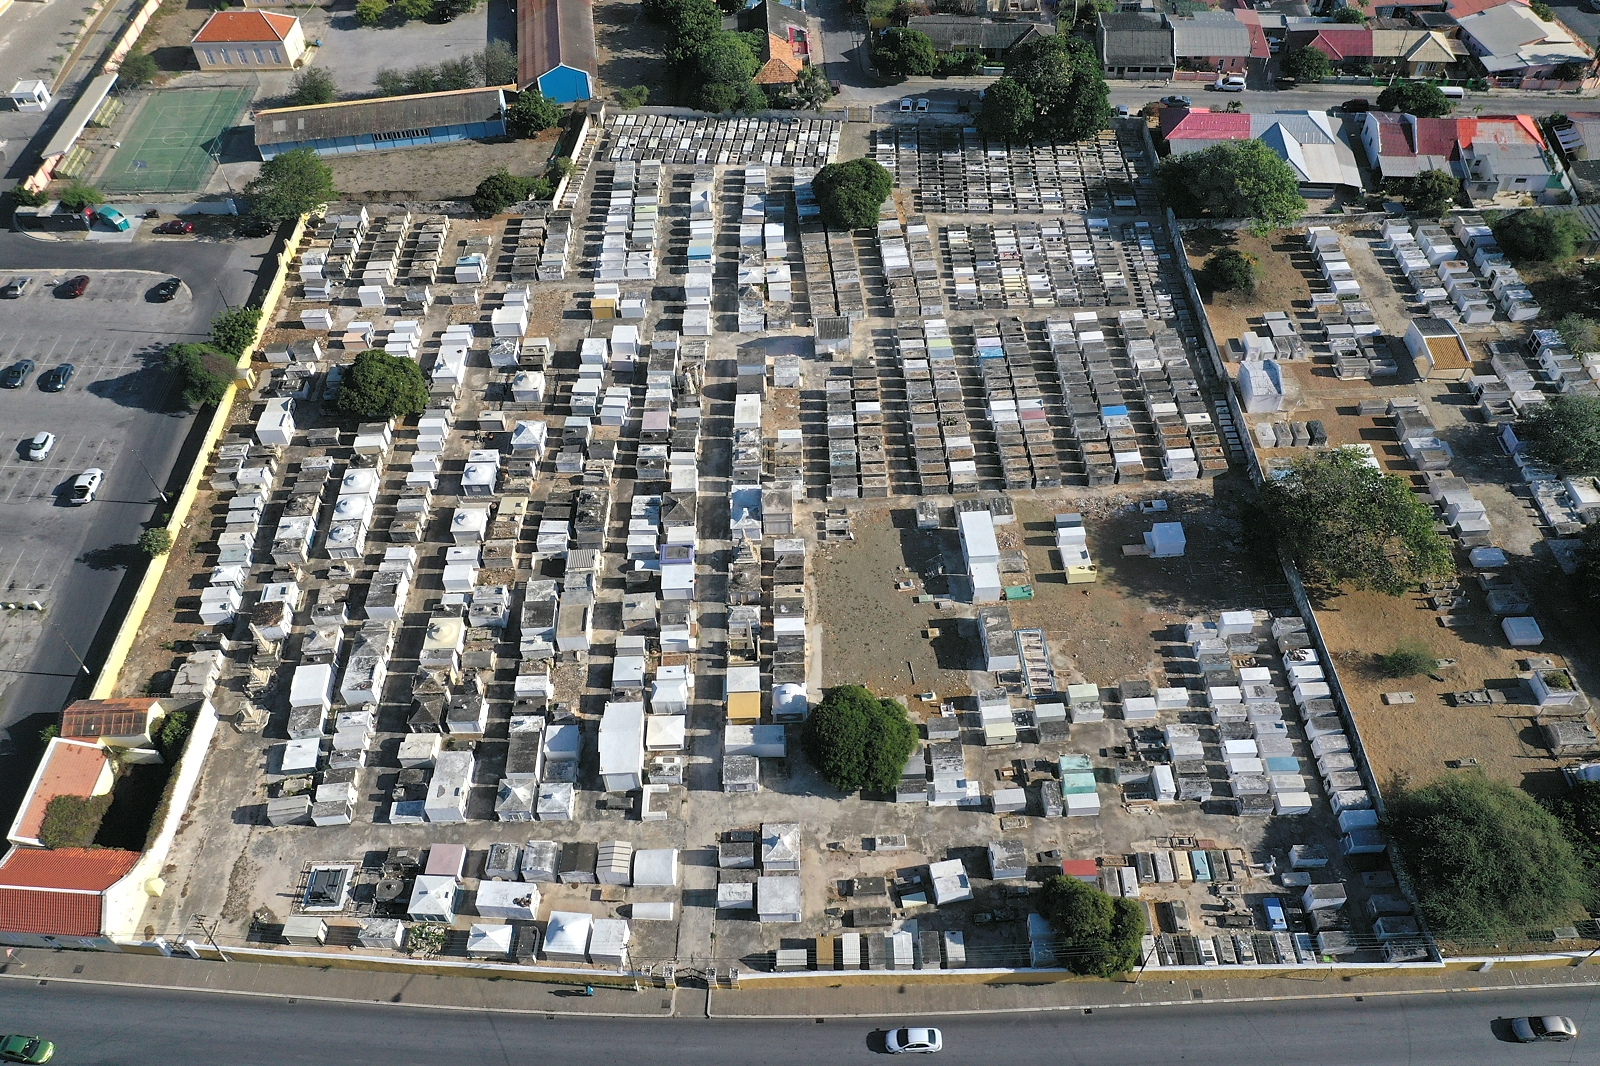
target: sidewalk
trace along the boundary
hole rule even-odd
[[[760,981],[746,981],[738,991],[707,992],[699,988],[624,990],[597,987],[593,998],[581,996],[582,978],[567,986],[502,978],[471,978],[242,962],[226,963],[149,956],[18,948],[0,967],[0,979],[98,984],[151,989],[349,1003],[386,1003],[431,1009],[624,1018],[744,1018],[895,1017],[1051,1010],[1081,1010],[1377,996],[1488,992],[1536,987],[1600,985],[1600,967],[1391,972],[1345,975],[1317,969],[1293,976],[1245,977],[1200,981],[1149,971],[1135,982],[1084,980],[1026,982],[1003,984],[951,983],[928,985],[896,982],[892,975],[868,985],[762,988]]]

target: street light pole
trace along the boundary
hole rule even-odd
[[[69,652],[80,665],[85,673],[92,675],[92,671],[86,662],[80,657],[67,639],[65,635],[53,621],[46,619],[48,625],[57,632],[58,636],[63,642]]]
[[[154,477],[144,463],[142,457],[138,451],[130,448],[129,450],[146,474],[148,478],[156,489],[159,497],[163,504],[170,502],[168,497],[160,484]]]

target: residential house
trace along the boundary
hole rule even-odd
[[[292,15],[254,10],[225,10],[212,13],[190,44],[201,71],[245,69],[294,69],[307,49],[300,20]]]
[[[1161,138],[1171,154],[1183,154],[1204,149],[1221,142],[1251,139],[1251,115],[1244,113],[1215,112],[1204,108],[1166,107],[1159,112]]]
[[[1552,168],[1543,138],[1532,116],[1519,115],[1466,118],[1427,118],[1384,112],[1368,112],[1360,136],[1371,167],[1383,178],[1410,178],[1432,169],[1447,170],[1463,180],[1468,195],[1475,200],[1489,200],[1500,194],[1522,194],[1544,203],[1564,203],[1570,196],[1564,174]]]
[[[255,115],[254,140],[263,160],[306,146],[321,155],[395,149],[506,135],[504,89],[493,87],[341,102],[332,104],[262,110]]]
[[[803,10],[772,0],[762,1],[739,12],[734,21],[736,28],[742,31],[756,30],[765,34],[761,58],[763,63],[754,77],[756,83],[767,87],[793,84],[810,59],[810,29],[807,15]]]
[[[106,937],[106,892],[131,871],[140,856],[137,852],[108,848],[81,848],[47,849],[17,846],[0,859],[0,943],[23,946],[105,949],[111,946]]]
[[[1402,29],[1376,28],[1372,30],[1373,63],[1376,67],[1411,77],[1435,76],[1444,73],[1447,68],[1463,59],[1467,53],[1465,45],[1445,32],[1425,30],[1416,26]]]
[[[20,847],[44,847],[40,834],[49,802],[60,797],[73,797],[85,800],[110,792],[115,776],[108,751],[96,744],[56,737],[49,742],[7,835],[7,840]]]
[[[925,34],[930,38],[936,52],[943,54],[968,51],[979,52],[990,59],[1003,59],[1011,49],[1029,40],[1054,34],[1050,23],[1039,21],[998,21],[955,15],[912,16],[907,22],[907,27]]]
[[[561,104],[593,98],[598,76],[598,55],[593,18],[593,5],[587,0],[523,0],[516,6],[517,36],[518,86],[523,87],[536,86],[547,99]]]
[[[1135,79],[1166,79],[1171,77],[1175,67],[1173,32],[1170,24],[1161,16],[1132,13],[1103,13],[1098,16],[1095,39],[1105,77]]]
[[[1202,109],[1164,108],[1159,117],[1163,141],[1172,155],[1200,150],[1221,142],[1258,139],[1286,161],[1296,175],[1300,190],[1307,195],[1328,197],[1341,187],[1360,190],[1362,182],[1345,117],[1310,111],[1288,111],[1255,114],[1215,112]]]
[[[1562,150],[1570,161],[1600,161],[1600,112],[1565,111],[1565,122],[1552,125],[1552,130]]]
[[[1490,76],[1543,79],[1549,78],[1557,67],[1569,62],[1588,66],[1592,60],[1590,52],[1560,23],[1543,21],[1524,4],[1511,1],[1457,19],[1463,39],[1470,53]]]
[[[1447,0],[1374,0],[1370,7],[1357,9],[1371,17],[1382,18],[1404,18],[1425,12],[1446,12]],[[1343,6],[1357,6],[1352,1]]]
[[[1373,31],[1367,27],[1353,24],[1325,23],[1309,26],[1290,26],[1283,51],[1294,51],[1306,46],[1322,52],[1334,65],[1344,64],[1350,66],[1370,65],[1373,57]]]
[[[1180,68],[1219,73],[1247,73],[1252,58],[1266,58],[1264,34],[1261,41],[1263,55],[1258,57],[1252,41],[1251,29],[1230,12],[1207,10],[1188,16],[1168,19],[1173,31],[1176,62]]]

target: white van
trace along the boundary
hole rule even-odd
[[[1246,80],[1243,75],[1231,74],[1217,79],[1214,85],[1214,91],[1224,92],[1243,93],[1246,88]]]
[[[1439,86],[1440,90],[1445,97],[1452,100],[1463,100],[1465,95],[1465,91],[1462,87],[1446,86]]]

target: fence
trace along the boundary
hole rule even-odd
[[[102,69],[105,73],[113,73],[118,71],[122,62],[132,50],[154,13],[160,8],[162,0],[148,0],[133,17],[113,48]]]

